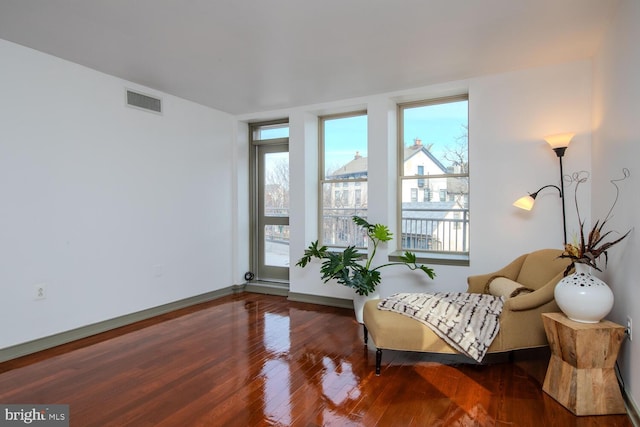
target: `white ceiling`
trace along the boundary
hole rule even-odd
[[[0,0],[0,37],[86,66],[113,75],[234,114],[251,113],[393,91],[487,74],[589,58],[596,51],[608,22],[617,5],[617,0],[136,0]]]

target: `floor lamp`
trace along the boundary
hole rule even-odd
[[[531,210],[533,207],[537,196],[540,191],[546,188],[554,188],[558,190],[562,205],[562,214],[564,238],[564,244],[566,245],[567,241],[566,220],[566,215],[564,199],[564,178],[562,158],[575,133],[563,133],[548,136],[544,138],[556,154],[559,160],[560,174],[560,187],[553,185],[546,185],[542,187],[535,192],[516,200],[512,205],[525,210]]]

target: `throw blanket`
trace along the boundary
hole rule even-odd
[[[427,325],[439,336],[455,349],[479,362],[483,359],[488,348],[499,331],[499,318],[504,302],[503,298],[486,294],[464,293],[451,292],[430,294],[424,293],[401,293],[395,294],[383,300],[378,304],[378,308],[382,310],[393,311],[413,318]]]

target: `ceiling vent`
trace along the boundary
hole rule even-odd
[[[152,112],[162,114],[162,100],[158,98],[153,97],[137,92],[126,89],[126,100],[128,106]]]

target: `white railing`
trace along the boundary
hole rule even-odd
[[[337,208],[324,211],[322,227],[322,241],[324,245],[335,247],[344,247],[354,245],[359,248],[366,248],[368,243],[366,233],[358,225],[353,222],[353,216],[359,216],[366,219],[367,209],[361,209],[347,208],[343,209]]]
[[[469,253],[469,209],[413,209],[403,211],[403,216],[401,224],[402,230],[402,248],[409,250],[424,250],[438,252]]]
[[[404,209],[401,224],[402,231],[401,236],[403,250],[457,253],[469,253],[469,211],[465,209]],[[367,248],[367,235],[352,220],[353,215],[365,217],[366,211],[354,211],[354,209],[333,209],[330,211],[326,210],[323,219],[323,244],[328,246],[343,247],[350,245],[355,245],[360,248]],[[452,216],[460,218],[448,218]]]

